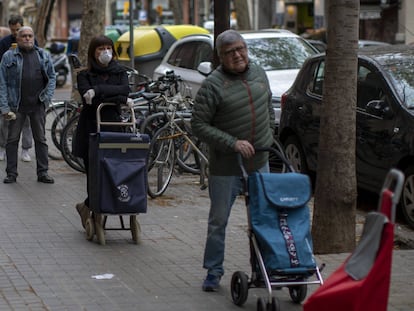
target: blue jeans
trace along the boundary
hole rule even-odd
[[[16,112],[16,120],[9,121],[8,136],[6,147],[6,152],[7,162],[6,173],[9,175],[18,176],[17,170],[18,146],[22,130],[25,122],[27,118],[30,118],[30,123],[32,131],[34,143],[35,143],[35,150],[37,169],[37,176],[42,176],[47,174],[48,168],[48,147],[45,135],[45,126],[46,114],[44,109],[39,108],[36,112],[28,113],[29,114]]]
[[[208,273],[220,277],[224,274],[223,264],[225,247],[225,232],[231,210],[237,196],[241,194],[243,190],[243,182],[241,176],[209,176],[209,186],[210,206],[207,237],[204,254],[204,260],[203,267],[208,270]],[[267,164],[258,171],[262,172],[269,172],[269,165]]]

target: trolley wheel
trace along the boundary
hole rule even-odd
[[[231,294],[234,304],[241,306],[246,302],[248,295],[248,277],[245,272],[240,271],[238,271],[233,274],[231,281]]]
[[[293,302],[298,304],[302,302],[306,298],[307,292],[307,285],[303,284],[305,285],[291,286],[289,288],[289,293],[291,298]]]
[[[99,213],[94,213],[95,221],[95,228],[96,234],[98,241],[101,245],[105,245],[105,238],[103,226],[103,221],[102,223],[103,218],[101,214]]]
[[[132,215],[131,217],[130,215],[130,227],[132,238],[135,243],[135,244],[139,244],[141,240],[140,237],[141,231],[139,223],[137,219],[136,215]]]
[[[263,297],[258,297],[257,302],[257,311],[267,311],[266,305],[265,301]]]
[[[268,306],[268,310],[275,311],[279,311],[281,310],[280,306],[280,302],[279,301],[276,297],[272,297],[272,301],[270,306]]]
[[[88,217],[85,224],[86,238],[88,241],[92,241],[95,234],[95,228],[93,220],[91,217]]]

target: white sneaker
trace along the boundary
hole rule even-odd
[[[22,161],[26,162],[30,162],[31,160],[30,153],[29,155],[29,150],[27,149],[22,149],[21,158]]]
[[[6,152],[4,148],[0,148],[0,161],[4,161],[6,157]]]

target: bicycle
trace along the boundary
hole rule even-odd
[[[61,151],[63,158],[68,165],[72,168],[82,173],[85,173],[85,167],[82,159],[73,155],[72,150],[74,141],[74,137],[76,137],[77,126],[80,114],[79,112],[72,116],[72,117],[67,123],[62,132],[61,139],[61,145],[62,149]]]
[[[61,100],[59,101],[53,101],[46,110],[45,134],[48,142],[48,155],[51,159],[58,160],[62,158],[61,150],[62,150],[60,137],[63,129],[69,120],[73,115],[78,108],[78,104],[76,102],[69,100]]]
[[[167,120],[164,126],[157,130],[151,140],[149,152],[148,167],[148,193],[150,197],[154,198],[162,195],[167,188],[171,180],[176,164],[178,164],[179,154],[181,154],[181,149],[184,145],[191,147],[191,154],[197,164],[200,177],[200,184],[202,189],[206,188],[206,183],[208,160],[207,156],[202,152],[206,149],[200,146],[201,143],[195,143],[192,138],[188,120],[185,119],[183,115],[177,114],[178,107],[183,104],[182,100],[171,99],[164,97],[166,106],[157,108],[164,109]]]
[[[79,120],[80,114],[80,109],[76,109],[73,113],[71,117],[67,122],[63,128],[60,139],[61,153],[65,161],[69,166],[78,171],[84,173],[85,171],[85,167],[82,159],[73,155],[72,150],[74,142],[74,139],[76,136],[77,125]],[[130,109],[125,106],[124,110],[129,113],[121,113],[121,120],[124,120],[126,122],[132,118],[130,114]],[[129,93],[130,98],[138,98],[143,91]],[[135,116],[133,116],[134,121],[135,123]]]

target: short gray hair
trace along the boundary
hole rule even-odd
[[[21,32],[25,31],[29,31],[28,30],[32,32],[34,35],[34,32],[32,28],[33,27],[27,26],[23,26],[20,28],[19,29],[17,33],[17,36],[19,36]]]
[[[241,34],[236,31],[232,29],[229,29],[219,34],[216,39],[216,49],[218,54],[222,53],[221,52],[222,47],[225,46],[232,44],[236,42],[243,42],[244,45],[247,46],[245,41]]]

